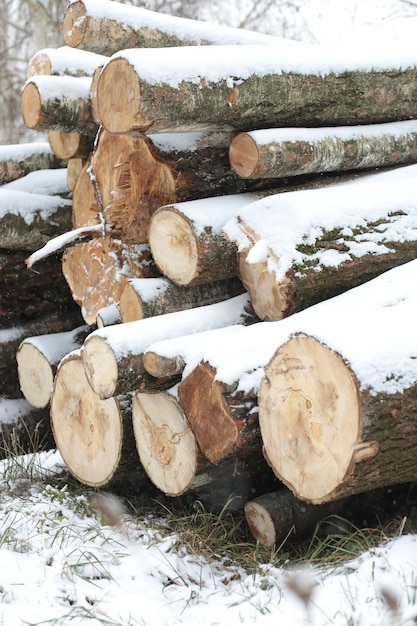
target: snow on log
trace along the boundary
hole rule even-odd
[[[20,178],[33,171],[53,168],[62,167],[62,162],[54,155],[48,142],[35,142],[31,143],[0,146],[0,184],[2,185]]]
[[[144,481],[144,472],[140,465],[135,446],[131,419],[130,400],[122,397],[102,400],[93,392],[86,379],[84,369],[78,352],[74,352],[64,358],[59,365],[56,375],[51,400],[51,423],[56,445],[69,471],[79,482],[94,487],[121,485],[140,488]]]
[[[46,244],[49,239],[70,229],[71,225],[71,201],[60,197],[34,193],[1,187],[0,192],[0,248],[11,250],[24,250],[31,251],[39,248]]]
[[[0,398],[0,459],[33,453],[34,451],[49,450],[55,447],[51,430],[48,411],[36,409],[23,399]]]
[[[79,132],[84,135],[88,130],[93,131],[96,127],[91,114],[90,92],[91,78],[87,77],[53,76],[39,75],[27,80],[23,88],[21,98],[21,111],[24,123],[30,129],[41,131]]]
[[[87,335],[92,329],[86,325],[70,331],[58,333],[49,333],[45,335],[39,335],[26,338],[20,345],[16,353],[20,388],[27,401],[36,408],[42,408],[48,405],[52,392],[55,374],[60,361],[69,353],[80,348]]]
[[[224,227],[224,231],[238,247],[239,276],[250,294],[255,312],[264,321],[278,320],[319,301],[333,296],[370,279],[384,271],[415,258],[417,247],[417,183],[412,175],[415,170],[412,165],[403,176],[399,171],[398,178],[380,175],[355,182],[321,189],[294,192],[268,197],[243,209]]]
[[[38,51],[33,55],[29,61],[27,75],[28,79],[37,75],[54,75],[61,76],[65,75],[77,77],[91,77],[97,67],[104,64],[108,59],[108,57],[87,51],[75,49],[68,46],[64,46],[57,48],[45,48]]]
[[[188,335],[207,330],[241,323],[244,308],[248,301],[247,293],[222,302],[193,309],[166,314],[96,330],[87,339],[82,348],[81,353],[87,377],[92,388],[100,397],[105,398],[121,393],[135,390],[139,388],[144,369],[142,355],[150,344],[163,339]]]
[[[95,129],[89,134],[73,133],[69,133],[58,131],[50,131],[48,134],[48,142],[54,154],[59,158],[67,161],[67,160],[75,158],[80,158],[84,159],[88,157],[93,148],[95,136]]]
[[[103,68],[98,82],[97,99],[100,120],[107,131],[117,133],[234,129],[242,131],[274,127],[349,125],[406,120],[417,116],[417,57],[406,50],[396,49],[387,61],[386,50],[319,46],[309,46],[307,53],[304,46],[249,46],[178,47],[170,49],[129,49],[113,55]]]
[[[70,190],[67,183],[67,172],[66,168],[57,168],[55,169],[48,169],[36,170],[10,182],[6,183],[0,187],[0,191],[10,190],[14,191],[51,196],[59,196],[66,198],[70,198]]]
[[[103,308],[98,311],[96,323],[98,328],[102,328],[108,326],[117,324],[122,323],[119,306],[116,302]]]
[[[126,244],[119,240],[107,236],[77,243],[67,248],[63,255],[62,262],[62,270],[74,299],[80,305],[82,315],[86,323],[91,325],[95,323],[99,310],[114,303],[118,303],[121,294],[128,278],[137,278],[154,277],[157,272],[152,260],[148,246],[144,244],[140,245]]]
[[[238,134],[231,142],[229,156],[231,168],[242,178],[273,178],[315,173],[382,167],[417,161],[417,122],[413,120],[391,123],[344,127],[267,129]]]
[[[70,2],[64,14],[62,29],[64,40],[67,45],[102,54],[110,54],[126,48],[138,47],[145,48],[213,44],[251,44],[288,45],[298,43],[292,41],[268,35],[236,28],[173,16],[105,0],[76,0]]]
[[[191,287],[179,287],[165,278],[128,279],[120,297],[119,306],[121,317],[124,323],[164,314],[216,303],[244,293],[244,289],[239,279],[234,278]]]

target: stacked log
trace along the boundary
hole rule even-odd
[[[411,276],[416,270],[416,190],[410,174],[413,165],[378,174],[377,169],[416,162],[416,65],[395,52],[389,65],[382,63],[376,51],[364,58],[359,51],[301,45],[234,29],[215,27],[101,0],[72,0],[62,20],[65,44],[88,55],[88,71],[76,54],[64,67],[61,52],[41,51],[22,92],[22,114],[26,126],[48,132],[50,149],[68,162],[67,182],[72,188],[71,231],[45,248],[67,247],[58,266],[90,332],[86,340],[64,345],[58,357],[40,349],[54,338],[27,338],[18,350],[20,380],[35,382],[34,402],[49,402],[54,438],[71,473],[84,485],[139,489],[148,481],[168,496],[203,492],[218,504],[236,493],[251,523],[266,503],[246,501],[280,486],[280,494],[311,506],[330,504],[376,488],[413,479],[412,455],[403,455],[415,442],[416,345],[406,335],[417,306]],[[28,266],[38,263],[47,251],[30,256]],[[273,522],[276,540],[285,521]]]

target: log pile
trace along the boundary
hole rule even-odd
[[[309,526],[300,513],[302,505],[314,508],[310,525],[354,496],[413,480],[417,381],[417,345],[410,332],[416,313],[417,190],[413,178],[417,156],[416,65],[394,55],[388,67],[377,55],[365,62],[359,53],[298,44],[236,29],[220,28],[102,0],[71,0],[63,17],[63,36],[68,49],[40,51],[31,61],[22,95],[22,116],[27,127],[47,132],[50,149],[67,164],[67,185],[71,190],[70,224],[59,226],[27,250],[29,268],[58,260],[59,272],[82,320],[64,328],[51,327],[20,336],[16,346],[20,390],[33,407],[49,410],[54,440],[70,472],[81,482],[95,488],[140,489],[150,483],[169,496],[198,493],[215,508],[231,498],[245,512],[254,538],[269,546],[278,541],[289,521],[305,535]],[[21,240],[35,242],[35,225]],[[265,493],[277,489],[280,495],[267,497]],[[41,283],[51,284],[40,271]]]

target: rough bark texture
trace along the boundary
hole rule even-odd
[[[206,305],[225,300],[243,293],[244,289],[238,278],[214,282],[194,287],[179,287],[163,277],[154,279],[132,279],[128,281],[121,294],[119,304],[122,321],[129,322],[145,318]],[[154,287],[154,293],[149,298],[149,290],[150,286]]]
[[[28,154],[23,158],[18,157],[12,158],[8,157],[4,161],[0,152],[0,184],[2,185],[22,177],[33,171],[48,169],[54,169],[63,167],[64,165],[61,160],[56,157],[52,152],[48,144],[45,144],[45,151],[39,151],[38,147],[35,143],[32,150],[30,144],[27,148]]]
[[[341,357],[310,337],[294,337],[278,350],[267,367],[259,391],[259,418],[266,458],[276,474],[300,499],[317,504],[377,488],[414,480],[415,472],[413,449],[417,442],[417,432],[414,426],[417,407],[417,389],[415,385],[399,393],[391,394],[359,389],[355,378]]]
[[[44,450],[49,450],[55,447],[50,425],[49,414],[48,410],[36,409],[28,404],[25,400],[19,399],[0,399],[1,414],[0,425],[0,459],[27,454]]]
[[[73,133],[69,133],[57,131],[50,131],[48,134],[48,141],[54,154],[60,159],[65,160],[76,158],[86,159],[89,155],[93,148],[94,143],[95,133],[87,134]]]
[[[234,129],[244,131],[260,128],[293,126],[326,126],[377,123],[414,118],[417,114],[417,99],[414,93],[417,69],[359,72],[347,71],[340,74],[296,74],[291,72],[261,76],[254,74],[241,82],[236,76],[237,86],[232,87],[226,77],[213,84],[204,78],[199,82],[187,79],[180,81],[178,88],[165,83],[152,83],[142,79],[126,58],[115,58],[106,64],[100,76],[97,95],[100,118],[107,131],[115,133],[136,132],[169,132],[199,130]],[[140,64],[139,50],[136,62]],[[152,64],[152,55],[146,59]],[[117,98],[110,96],[117,93]],[[190,53],[184,49],[184,54]]]
[[[273,178],[325,172],[350,170],[390,166],[398,164],[415,162],[417,157],[417,127],[412,128],[405,122],[404,131],[401,135],[401,127],[396,124],[396,130],[388,124],[380,127],[380,133],[373,132],[373,126],[353,129],[351,138],[346,138],[335,130],[329,129],[326,137],[323,129],[317,139],[313,131],[310,136],[306,128],[304,140],[298,137],[303,133],[299,128],[294,131],[295,140],[279,140],[279,130],[274,138],[266,144],[260,133],[240,133],[231,142],[229,156],[231,168],[242,178]]]

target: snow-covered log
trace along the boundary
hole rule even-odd
[[[383,167],[399,164],[417,162],[417,123],[413,120],[399,122],[345,127],[265,129],[238,134],[230,144],[229,155],[231,168],[242,178],[273,178],[315,173]]]
[[[69,3],[63,18],[62,30],[65,43],[70,46],[108,55],[126,48],[138,47],[145,48],[213,44],[255,44],[286,45],[298,43],[268,35],[236,28],[173,16],[105,0],[74,0]]]
[[[118,394],[139,389],[141,376],[145,372],[142,356],[150,344],[168,338],[188,335],[202,331],[241,323],[248,300],[247,293],[222,302],[193,309],[175,312],[96,330],[87,339],[82,348],[81,353],[87,377],[93,390],[103,399]]]
[[[366,281],[384,271],[415,258],[417,247],[417,186],[414,165],[395,175],[377,175],[353,184],[348,183],[320,189],[294,192],[272,196],[254,203],[243,209],[224,227],[224,231],[237,245],[239,252],[239,276],[250,295],[256,313],[263,320],[276,320]]]
[[[179,47],[170,49],[124,50],[114,55],[103,68],[98,82],[97,99],[100,120],[107,131],[115,133],[234,129],[243,131],[274,127],[349,125],[406,120],[417,116],[416,55],[399,50],[392,51],[388,61],[385,49],[364,50],[332,46],[310,46],[307,51],[303,46],[251,46],[235,46]]]
[[[128,279],[120,296],[119,305],[121,317],[124,323],[182,310],[194,308],[219,302],[243,293],[244,289],[241,282],[237,277],[192,287],[179,287],[166,278]]]
[[[100,309],[118,302],[121,294],[128,278],[138,278],[153,277],[158,273],[150,255],[149,247],[145,244],[140,245],[126,244],[122,241],[106,236],[77,243],[66,249],[62,258],[62,270],[74,299],[81,308],[82,315],[86,323],[91,325],[96,323],[97,315]]]
[[[20,388],[27,401],[36,408],[42,408],[48,405],[52,392],[55,374],[60,361],[69,353],[80,348],[87,335],[92,329],[86,325],[70,331],[58,333],[51,333],[26,338],[20,345],[16,353]]]
[[[108,326],[117,324],[122,323],[119,306],[116,302],[99,310],[97,316],[96,322],[98,328],[102,328]]]
[[[104,64],[108,59],[108,57],[83,50],[78,50],[68,46],[64,46],[57,48],[45,48],[38,51],[33,55],[29,61],[27,75],[28,79],[36,75],[54,75],[61,76],[65,75],[79,77],[92,76],[97,67]]]
[[[48,411],[36,409],[23,399],[13,399],[0,397],[0,460],[7,457],[18,456],[43,450],[49,450],[55,447],[50,424]]]
[[[89,155],[93,148],[95,135],[95,129],[89,134],[73,133],[69,133],[57,131],[50,131],[48,134],[48,142],[54,154],[59,158],[67,161],[68,159],[79,158],[86,159]]]
[[[91,77],[54,76],[40,75],[33,77],[26,82],[23,88],[21,98],[21,111],[24,123],[30,129],[41,131],[58,131],[71,133],[76,132],[84,134],[89,130],[93,131],[97,126],[92,118],[90,97]]]
[[[17,144],[0,146],[0,184],[2,185],[20,178],[31,172],[38,170],[57,168],[62,167],[62,161],[56,158],[48,142],[32,142],[34,143]]]

